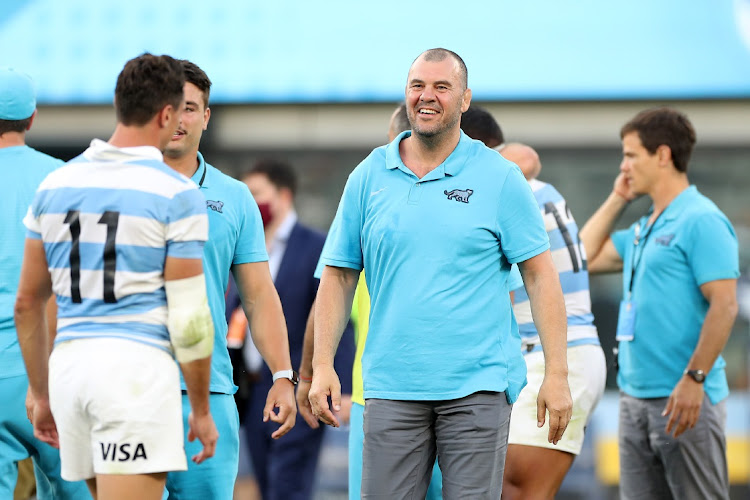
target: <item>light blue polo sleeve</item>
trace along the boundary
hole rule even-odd
[[[317,263],[316,267],[314,271],[314,278],[321,280],[323,270],[325,266],[323,259],[326,251],[329,245],[329,238],[327,234],[325,242]]]
[[[232,264],[237,265],[247,263],[268,261],[268,256],[265,244],[265,237],[263,224],[259,209],[256,202],[249,191],[246,186],[242,185],[237,188],[235,195],[237,196],[238,206],[242,207],[239,222],[240,224],[238,237],[236,243]]]
[[[362,197],[362,168],[357,168],[350,174],[345,187],[333,222],[325,243],[322,253],[321,261],[323,265],[348,268],[359,270],[363,269],[363,259],[361,242],[362,220],[362,209],[360,201]]]
[[[624,261],[626,252],[626,248],[629,241],[632,245],[633,237],[633,232],[632,228],[628,228],[630,229],[615,231],[617,232],[612,233],[610,237],[613,243],[616,250],[620,256],[620,258]]]
[[[518,265],[512,265],[508,280],[508,289],[512,291],[520,288],[524,287],[524,283]]]
[[[318,261],[318,262],[314,271],[314,278],[320,280],[322,276],[322,272],[324,267],[325,267],[325,264],[323,264],[323,255],[321,252],[321,256]]]
[[[538,205],[530,187],[518,167],[514,166],[508,173],[501,191],[497,223],[502,251],[509,263],[517,263],[527,260],[548,250],[550,246],[549,239]]]
[[[692,223],[689,232],[690,241],[687,254],[688,263],[698,286],[711,281],[725,279],[736,279],[740,276],[739,267],[738,244],[735,232],[728,219],[721,213],[713,212],[696,218]]]

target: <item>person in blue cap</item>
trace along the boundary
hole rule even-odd
[[[13,310],[22,262],[26,230],[22,222],[39,184],[52,171],[62,165],[62,161],[37,151],[25,144],[25,136],[32,126],[36,113],[36,101],[34,85],[30,77],[16,70],[4,68],[0,70],[0,166],[7,186],[11,186],[0,199],[0,295],[0,397],[4,403],[0,406],[0,498],[12,498],[18,475],[18,462],[30,456],[34,460],[38,499],[73,499],[90,498],[85,482],[66,482],[60,475],[60,458],[58,450],[34,437],[32,424],[27,417],[25,404],[28,382],[13,317]],[[54,318],[55,306],[53,300],[47,309]]]

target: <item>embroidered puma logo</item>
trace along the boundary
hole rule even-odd
[[[661,236],[655,238],[655,243],[658,245],[668,247],[675,236],[674,234],[670,234]]]
[[[209,208],[219,213],[223,213],[222,210],[224,203],[225,202],[219,201],[206,200],[206,204],[207,208]]]
[[[444,191],[444,193],[447,197],[448,200],[454,199],[457,201],[469,204],[469,197],[475,192],[471,189],[459,190],[460,189],[455,189],[451,191]]]

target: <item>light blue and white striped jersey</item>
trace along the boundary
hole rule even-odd
[[[555,266],[558,271],[564,297],[567,314],[568,347],[587,344],[600,345],[596,328],[593,323],[587,266],[584,248],[578,237],[578,227],[561,194],[550,184],[534,179],[529,182],[542,214],[549,237],[551,254]],[[513,309],[524,345],[535,345],[535,349],[541,349],[537,330],[533,322],[529,299],[524,287],[515,289],[515,299]]]
[[[46,177],[40,186],[24,221],[28,238],[42,239],[58,307],[58,331],[55,343],[79,338],[116,337],[142,342],[171,352],[167,321],[167,306],[163,274],[166,257],[201,259],[208,231],[205,201],[195,184],[163,163],[161,153],[154,147],[118,148],[96,139],[84,153]]]

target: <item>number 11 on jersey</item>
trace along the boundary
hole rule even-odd
[[[104,224],[107,228],[103,254],[103,298],[105,303],[117,303],[114,290],[116,269],[116,250],[115,246],[118,223],[120,214],[116,211],[104,211],[97,224]],[[80,288],[80,276],[81,266],[80,243],[81,228],[80,211],[76,210],[69,210],[66,215],[64,222],[68,224],[72,240],[69,259],[71,283],[71,297],[73,303],[82,303]]]

